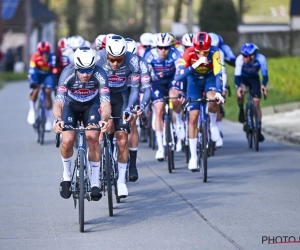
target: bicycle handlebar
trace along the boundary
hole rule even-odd
[[[201,98],[195,100],[191,100],[191,98],[189,98],[186,103],[185,103],[183,107],[184,107],[184,110],[186,110],[186,109],[191,102],[199,102],[204,104],[208,102],[217,102],[220,100],[217,98],[215,99]],[[221,109],[221,112],[225,113],[223,105],[219,105]]]

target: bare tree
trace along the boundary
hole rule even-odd
[[[180,22],[181,16],[181,12],[183,0],[177,0],[176,3],[175,7],[174,22]]]

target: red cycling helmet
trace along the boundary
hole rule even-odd
[[[192,41],[196,51],[209,51],[211,46],[211,38],[208,33],[204,32],[199,32],[194,36],[193,41]]]
[[[61,38],[60,38],[58,42],[58,48],[62,50],[66,49],[68,46],[67,38],[63,38],[65,37]]]
[[[50,47],[51,47],[49,42],[45,41],[40,41],[42,42],[39,42],[37,46],[37,50],[41,53],[46,52],[50,52]]]

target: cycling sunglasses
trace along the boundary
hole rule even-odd
[[[158,46],[157,45],[157,49],[162,50],[169,50],[171,46],[164,47]]]
[[[50,55],[50,52],[40,52],[41,55]]]
[[[108,54],[107,59],[112,63],[117,62],[119,64],[123,62],[125,58],[125,56],[116,58],[110,57]]]
[[[78,68],[77,71],[81,74],[85,74],[83,73],[89,74],[93,72],[94,68]]]
[[[242,54],[243,57],[246,58],[250,57],[250,55],[248,55]]]

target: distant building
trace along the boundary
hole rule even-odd
[[[37,43],[41,40],[45,40],[49,41],[53,48],[55,47],[55,21],[57,17],[55,13],[51,11],[43,4],[39,0],[2,0],[2,10],[1,14],[2,20],[2,26],[3,38],[1,46],[2,51],[6,51],[9,49],[19,49],[23,50],[21,55],[19,55],[23,61],[26,60],[25,52],[24,51],[26,47],[26,33],[26,4],[30,1],[31,7],[31,13],[32,27],[31,31],[29,49],[29,53],[31,54],[36,51],[36,47]]]
[[[290,15],[290,26],[291,30],[300,30],[300,1],[298,0],[291,0]]]

